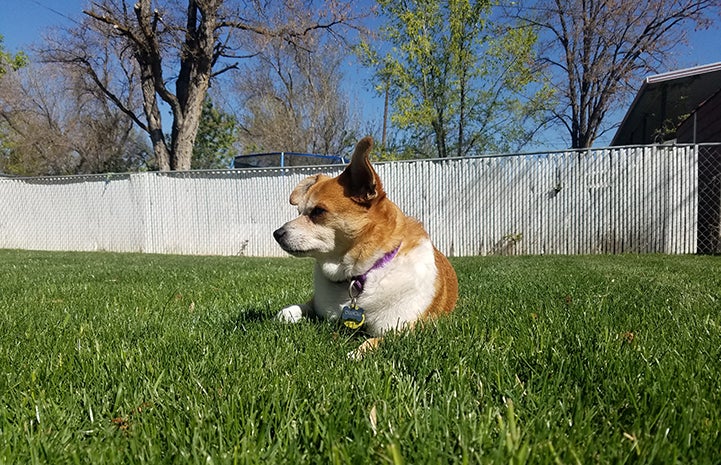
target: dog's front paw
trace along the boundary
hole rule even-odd
[[[281,310],[277,315],[277,319],[285,323],[297,323],[302,320],[303,316],[303,308],[299,305],[292,305]]]
[[[377,348],[381,340],[380,336],[379,337],[371,338],[365,341],[355,350],[348,353],[347,356],[350,359],[354,361],[358,361],[362,360],[365,355]]]

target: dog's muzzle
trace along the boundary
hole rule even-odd
[[[299,254],[300,252],[295,250],[288,244],[289,236],[288,232],[284,226],[273,232],[273,236],[276,241],[284,251],[293,255]]]

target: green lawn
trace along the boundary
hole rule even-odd
[[[310,260],[0,251],[0,463],[293,463],[664,463],[721,463],[721,257],[671,256],[494,257],[454,259],[462,292],[455,314],[413,333],[389,337],[377,352],[356,363],[345,356],[363,340],[325,323],[282,324],[272,318],[281,307],[310,297]]]

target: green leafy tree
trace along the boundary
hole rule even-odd
[[[4,76],[8,70],[17,70],[27,65],[28,63],[28,58],[26,54],[21,51],[13,55],[9,52],[5,50],[4,43],[4,37],[0,33],[0,79]]]
[[[225,112],[215,106],[210,98],[206,97],[202,109],[197,137],[193,150],[192,169],[207,169],[228,168],[237,152],[235,145],[237,138],[238,125],[235,116]]]
[[[380,0],[380,13],[386,22],[381,31],[384,41],[374,46],[368,43],[361,45],[360,53],[365,62],[375,68],[379,91],[387,93],[393,109],[391,120],[398,128],[410,133],[408,140],[413,141],[419,155],[428,155],[426,147],[431,146],[435,149],[429,154],[441,157],[465,155],[472,151],[485,150],[499,151],[517,148],[529,140],[551,95],[548,88],[534,83],[532,47],[536,39],[533,28],[519,29],[503,28],[491,22],[491,2],[486,0],[411,0],[404,2]]]

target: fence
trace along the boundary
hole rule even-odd
[[[646,146],[534,154],[386,163],[375,165],[389,197],[409,214],[422,220],[440,251],[452,256],[495,254],[702,253],[720,253],[721,145],[705,146]],[[283,256],[272,237],[272,231],[298,213],[288,203],[289,192],[303,177],[321,171],[334,175],[343,167],[326,167],[182,172],[42,178],[0,178],[0,248],[265,256]]]

